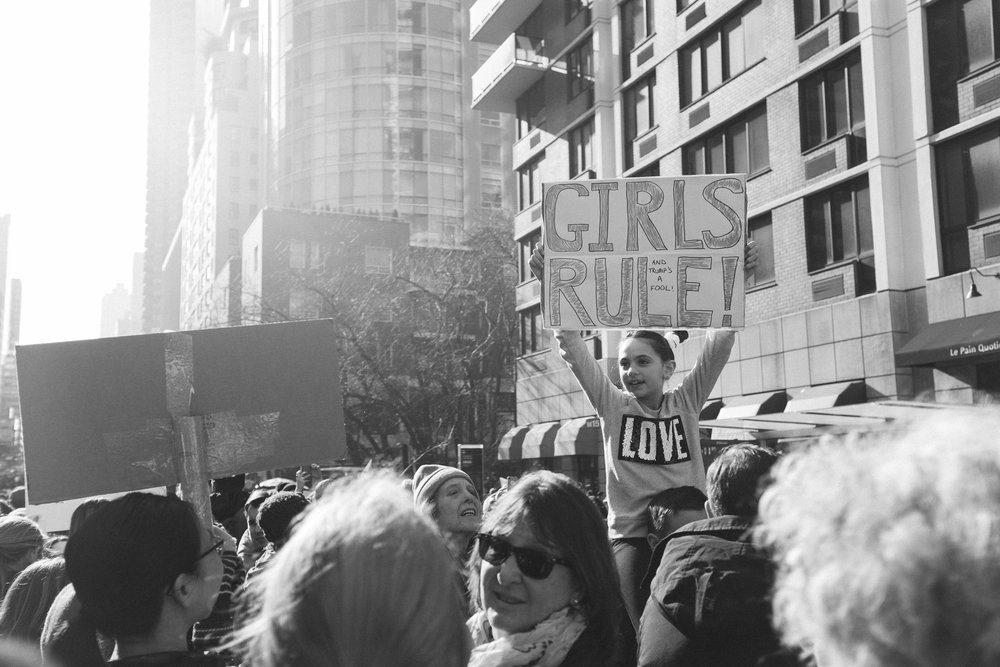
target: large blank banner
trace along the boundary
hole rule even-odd
[[[746,241],[746,201],[745,174],[570,181],[543,184],[542,212],[545,267],[543,290],[544,323],[547,327],[574,330],[639,328],[741,328],[744,324],[744,253]]]
[[[179,415],[204,417],[207,467],[211,478],[345,458],[346,448],[338,362],[333,324],[330,320],[309,321],[19,346],[17,354],[27,488],[31,504],[36,504],[179,483],[178,451],[173,418]]]

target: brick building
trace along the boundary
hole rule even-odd
[[[991,0],[591,0],[477,0],[470,9],[471,38],[500,45],[473,77],[474,109],[516,112],[518,134],[512,150],[520,187],[515,235],[523,258],[517,296],[523,352],[517,367],[517,427],[501,442],[501,457],[533,459],[586,480],[599,478],[600,459],[593,410],[541,328],[539,286],[526,269],[531,245],[541,237],[541,182],[567,179],[742,172],[748,174],[748,235],[761,245],[761,264],[746,300],[747,324],[701,418],[717,436],[776,438],[778,430],[824,423],[804,415],[846,404],[885,405],[917,398],[945,403],[976,403],[1000,389],[1000,242],[1000,24],[1000,11]],[[617,333],[592,336],[591,345],[613,376]],[[690,368],[700,349],[698,334],[679,348],[677,382]]]

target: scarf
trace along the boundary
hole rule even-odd
[[[555,667],[560,665],[574,643],[586,627],[586,621],[581,614],[570,607],[566,607],[557,611],[528,631],[495,639],[484,611],[478,612],[467,622],[473,639],[474,646],[468,667]]]

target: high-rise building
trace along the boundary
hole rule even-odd
[[[9,247],[9,241],[11,218],[9,214],[0,215],[0,316],[6,312],[6,293]],[[0,322],[0,341],[3,341],[7,332],[3,328],[6,322]]]
[[[508,167],[511,119],[492,112],[481,114],[470,111],[468,83],[479,57],[479,45],[467,42],[466,14],[459,0],[315,0],[311,2],[268,0],[261,3],[262,51],[264,55],[267,158],[265,201],[269,207],[336,211],[398,218],[410,225],[411,244],[452,246],[461,242],[465,215],[484,206],[501,208],[512,181]]]
[[[758,242],[762,257],[746,299],[747,324],[702,416],[704,423],[737,428],[734,418],[784,412],[787,422],[729,431],[729,436],[770,438],[799,421],[798,431],[823,421],[802,413],[857,402],[920,398],[971,403],[1000,390],[1000,232],[1000,158],[998,10],[995,3],[963,0],[915,3],[902,0],[817,2],[813,0],[592,0],[477,0],[470,10],[473,39],[501,44],[474,76],[474,108],[515,111],[518,135],[512,149],[520,187],[515,224],[522,260],[518,300],[523,352],[517,368],[517,427],[504,442],[553,458],[553,441],[594,449],[593,409],[556,353],[549,333],[541,329],[539,288],[526,269],[531,245],[541,237],[541,182],[569,179],[740,172],[748,174],[748,236]],[[619,335],[591,336],[594,353],[617,381],[614,357]],[[677,383],[697,358],[701,340],[696,336],[679,347]],[[597,468],[586,456],[549,460],[556,468]]]
[[[188,174],[189,152],[188,130],[194,116],[200,119],[203,100],[204,66],[212,37],[217,34],[222,14],[222,0],[150,0],[149,88],[147,144],[147,192],[145,257],[143,303],[143,331],[152,332],[178,328],[177,290],[164,273],[164,262],[180,221]]]
[[[176,268],[179,288],[180,329],[190,329],[239,324],[239,291],[232,292],[229,277],[231,267],[239,268],[241,238],[258,211],[260,169],[260,79],[258,61],[256,0],[228,1],[217,31],[218,37],[209,43],[204,71],[204,97],[200,113],[192,118],[189,133],[191,156],[180,224],[171,245],[168,263]]]

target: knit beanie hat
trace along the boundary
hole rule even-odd
[[[266,539],[273,544],[281,544],[288,536],[288,528],[293,521],[308,505],[308,501],[302,494],[282,491],[272,495],[263,502],[259,509],[258,522]]]
[[[437,491],[443,483],[452,478],[459,477],[466,480],[472,485],[472,479],[463,471],[457,468],[446,466],[429,464],[420,466],[416,472],[413,479],[414,504],[418,508],[422,507],[433,499]]]

